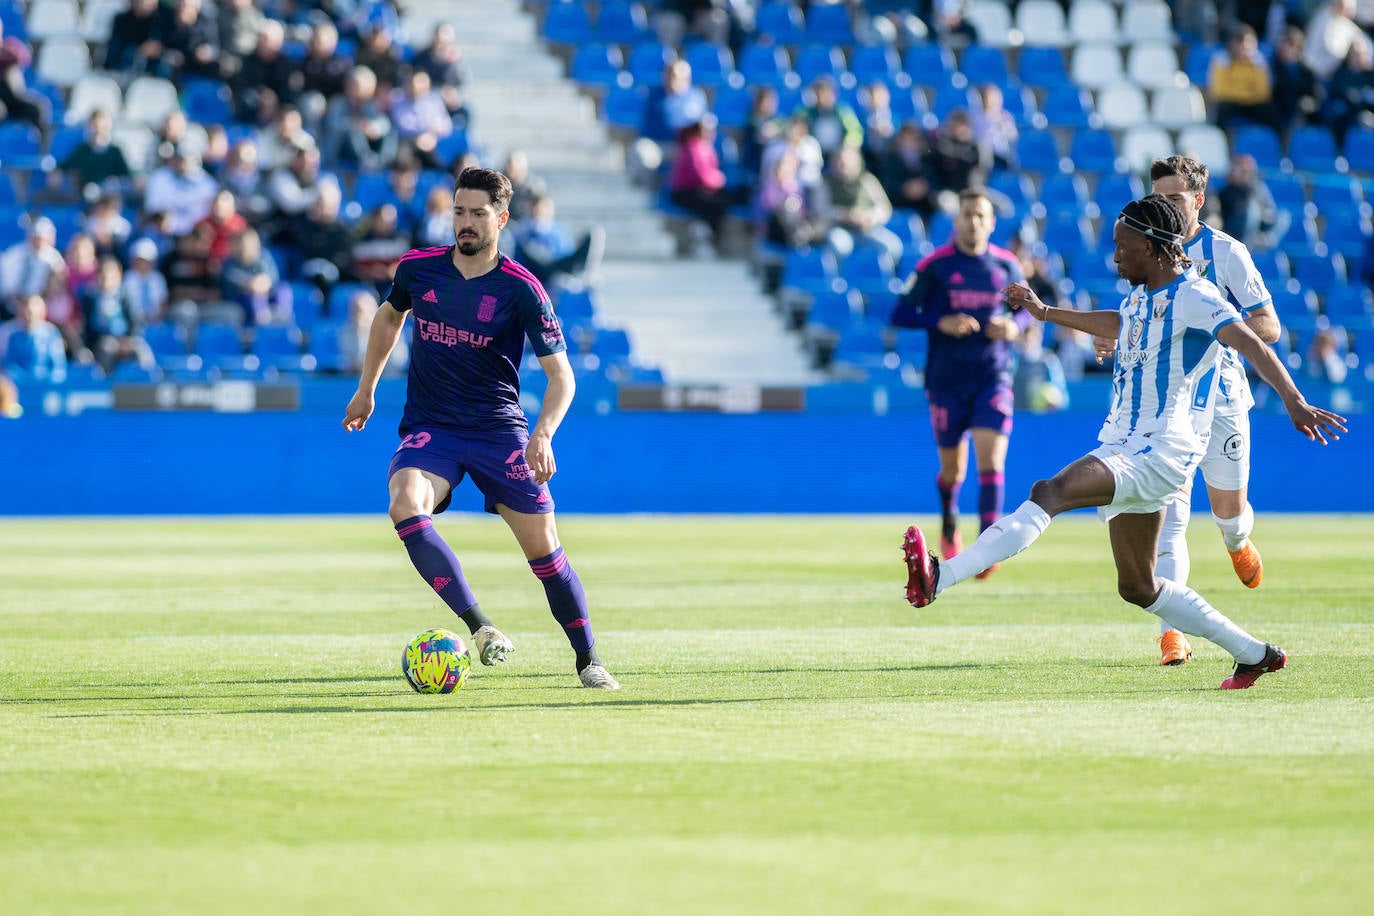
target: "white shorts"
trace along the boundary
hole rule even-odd
[[[1182,491],[1197,468],[1202,456],[1201,452],[1186,450],[1158,439],[1135,436],[1105,444],[1088,453],[1101,460],[1111,471],[1116,485],[1113,500],[1107,505],[1098,508],[1099,517],[1105,522],[1121,514],[1149,514],[1161,510]]]
[[[1200,466],[1202,475],[1208,486],[1216,490],[1237,491],[1247,486],[1250,466],[1250,428],[1248,411],[1231,415],[1214,415],[1207,449]]]

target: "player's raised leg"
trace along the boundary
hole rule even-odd
[[[496,508],[513,532],[533,572],[543,585],[552,615],[562,627],[575,655],[575,665],[583,686],[598,689],[619,689],[619,683],[603,666],[596,651],[586,596],[580,579],[565,555],[559,542],[553,513],[520,513],[503,504],[498,504]]]
[[[1004,391],[997,391],[984,408],[988,425],[975,424],[972,434],[978,470],[980,534],[992,526],[1002,516],[1005,493],[1005,465],[1012,419],[1011,414],[1012,394],[1008,386]],[[976,574],[977,579],[985,579],[997,570],[997,563]]]
[[[424,580],[468,627],[478,649],[480,661],[489,666],[504,661],[513,648],[509,640],[495,628],[483,613],[466,579],[456,555],[434,527],[432,518],[435,508],[449,496],[451,483],[439,474],[416,467],[397,467],[397,460],[393,460],[393,471],[388,484],[390,496],[390,518],[416,569]],[[398,460],[409,456],[404,445],[398,452]]]

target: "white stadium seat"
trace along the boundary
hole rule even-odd
[[[1131,79],[1139,85],[1150,89],[1180,85],[1186,82],[1186,78],[1181,74],[1177,52],[1172,44],[1152,41],[1133,44],[1128,53],[1127,71]]]
[[[39,42],[59,36],[66,37],[76,36],[79,12],[76,0],[34,0],[30,7],[25,23],[28,36],[32,41]]]
[[[1158,0],[1137,0],[1125,5],[1123,10],[1121,32],[1132,41],[1153,41],[1176,42],[1177,38],[1173,30],[1172,15],[1168,6]]]
[[[1096,96],[1096,109],[1102,119],[1104,127],[1110,130],[1125,130],[1144,124],[1149,118],[1149,110],[1143,90],[1130,82],[1119,82],[1098,92]]]
[[[177,109],[180,105],[176,88],[170,81],[155,77],[142,76],[134,79],[125,92],[125,105],[123,113],[126,119],[154,127],[161,125],[169,113]]]
[[[1075,0],[1069,12],[1068,29],[1075,43],[1104,42],[1121,43],[1122,39],[1119,26],[1119,17],[1116,7],[1105,0]]]
[[[1036,46],[1065,47],[1071,40],[1065,26],[1063,9],[1056,0],[1024,0],[1018,8],[1016,16],[1016,26],[1022,33],[1025,45]]]
[[[155,143],[155,136],[149,127],[135,123],[116,124],[113,134],[113,143],[121,149],[130,168],[136,172],[144,169],[150,166],[150,154]]]
[[[1121,146],[1122,157],[1126,160],[1129,170],[1138,173],[1147,173],[1150,163],[1157,158],[1166,158],[1176,152],[1170,134],[1162,128],[1151,125],[1141,125],[1128,130],[1124,135]]]
[[[86,0],[83,10],[79,34],[87,41],[96,44],[106,44],[111,36],[113,19],[129,5],[123,0]]]
[[[1224,131],[1212,124],[1196,124],[1182,129],[1178,134],[1177,148],[1179,152],[1205,164],[1213,174],[1223,174],[1229,169],[1230,155],[1228,142]]]
[[[82,76],[72,88],[66,114],[66,121],[70,124],[83,124],[94,111],[103,110],[109,114],[112,119],[117,118],[123,107],[123,92],[113,77],[93,72]]]
[[[1097,42],[1080,45],[1074,49],[1071,67],[1071,79],[1078,85],[1089,89],[1098,90],[1125,80],[1120,50],[1114,43]]]
[[[39,78],[60,87],[71,87],[92,68],[89,50],[85,42],[74,34],[69,36],[55,36],[43,42],[38,52],[35,71]]]
[[[1206,122],[1206,106],[1201,92],[1194,86],[1174,86],[1159,89],[1154,92],[1150,112],[1151,119],[1157,124],[1163,127],[1176,130]]]
[[[1004,48],[1009,45],[1012,26],[1011,14],[1004,0],[974,0],[965,14],[965,19],[973,25],[978,33],[980,45],[999,48]]]

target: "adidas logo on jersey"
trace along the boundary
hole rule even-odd
[[[436,294],[435,290],[431,289],[422,296],[423,301],[437,304],[439,300]]]

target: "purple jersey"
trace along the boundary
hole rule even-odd
[[[1024,330],[1032,318],[1026,313],[1013,314],[1003,301],[1000,290],[1009,283],[1025,280],[1016,255],[994,245],[981,255],[969,255],[951,243],[939,247],[917,264],[914,283],[895,305],[890,322],[897,327],[926,328],[929,342],[925,379],[926,388],[943,390],[981,388],[991,382],[1010,385],[1013,367],[1013,352],[1011,342],[989,339],[984,331],[956,338],[939,331],[936,326],[942,316],[959,313],[970,314],[985,330],[990,317],[1011,315]]]
[[[538,280],[517,262],[502,254],[494,270],[466,280],[453,264],[453,246],[412,250],[400,259],[387,300],[399,311],[413,310],[414,320],[406,404],[400,427],[401,435],[417,429],[444,428],[462,430],[527,429],[527,422],[519,403],[519,372],[526,337],[540,358],[567,349],[548,294]]]

